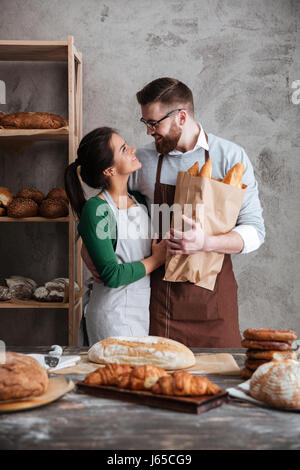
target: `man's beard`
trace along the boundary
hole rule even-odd
[[[155,145],[158,152],[159,153],[164,155],[167,154],[175,149],[181,136],[182,132],[181,128],[174,123],[174,124],[171,128],[169,134],[165,136],[161,136],[161,140],[159,142],[155,142]]]

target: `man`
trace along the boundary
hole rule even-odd
[[[173,204],[177,175],[178,171],[187,171],[197,160],[200,169],[209,155],[212,162],[212,177],[223,178],[229,169],[238,162],[242,162],[245,166],[243,181],[247,186],[246,194],[236,224],[232,231],[226,234],[208,237],[199,226],[191,221],[191,229],[183,234],[181,240],[172,235],[168,243],[170,252],[187,254],[202,251],[212,251],[224,253],[224,261],[213,291],[199,287],[188,282],[172,282],[164,281],[164,267],[157,269],[151,276],[150,334],[172,338],[185,344],[190,347],[240,347],[241,339],[238,320],[237,285],[232,269],[231,254],[240,253],[248,253],[258,249],[264,240],[265,232],[262,210],[258,195],[258,189],[251,164],[244,150],[236,144],[210,134],[206,134],[200,123],[195,122],[193,96],[191,90],[180,81],[170,78],[159,78],[149,83],[137,93],[137,99],[141,107],[141,120],[146,126],[147,134],[153,136],[154,142],[138,150],[137,155],[142,163],[142,169],[132,175],[129,185],[130,189],[139,191],[145,196],[148,207],[152,204]]]

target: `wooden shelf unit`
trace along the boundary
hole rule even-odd
[[[75,160],[77,148],[82,137],[82,53],[76,50],[73,36],[68,36],[68,41],[14,41],[0,40],[0,61],[37,61],[66,62],[68,69],[68,127],[55,130],[31,129],[0,129],[0,147],[6,148],[10,145],[20,145],[20,150],[39,141],[56,141],[68,143],[68,165]],[[70,208],[69,216],[55,219],[49,219],[41,217],[33,217],[18,219],[7,217],[1,217],[0,222],[64,222],[69,224],[69,253],[68,274],[70,287],[69,292],[69,299],[68,303],[50,302],[38,302],[34,301],[24,302],[12,301],[0,302],[0,308],[48,308],[53,309],[60,308],[68,310],[68,346],[76,346],[78,342],[78,331],[80,323],[82,310],[82,293],[83,289],[81,249],[82,244],[81,237],[75,242],[75,233],[76,221]],[[81,294],[78,300],[75,297],[74,280],[78,283]]]

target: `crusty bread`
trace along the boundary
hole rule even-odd
[[[62,199],[66,201],[67,202],[69,201],[66,192],[63,188],[54,188],[47,194],[46,198],[55,199]]]
[[[44,198],[44,194],[40,191],[34,188],[25,188],[21,190],[16,194],[16,198],[28,198],[33,200],[38,204],[40,204]]]
[[[300,363],[291,359],[286,360],[267,362],[258,368],[252,375],[250,383],[250,393],[253,398],[257,399],[276,407],[289,408],[300,408]]]
[[[202,167],[198,175],[199,176],[209,178],[213,177],[212,176],[212,165],[211,160],[212,159],[208,158]]]
[[[192,167],[187,170],[188,173],[192,176],[198,176],[199,167],[199,163],[197,162],[195,162],[195,163]]]
[[[5,128],[30,129],[55,129],[67,126],[68,125],[68,121],[60,116],[52,113],[40,112],[19,112],[17,113],[7,114],[1,117],[1,125]]]
[[[13,195],[8,188],[4,187],[0,187],[0,205],[4,207],[7,207],[13,199],[14,196]]]
[[[39,215],[43,217],[50,218],[55,218],[64,217],[68,215],[68,206],[66,202],[62,199],[57,199],[45,198],[41,203],[39,207]]]
[[[7,207],[7,215],[10,217],[18,218],[33,217],[38,215],[38,205],[34,200],[27,198],[17,197],[19,198],[14,198],[9,204]]]
[[[154,336],[138,337],[122,337],[120,336],[107,338],[94,344],[88,351],[88,359],[94,362],[107,364],[108,363],[128,364],[132,366],[138,365],[149,364],[161,367],[165,369],[172,370],[180,369],[189,367],[195,364],[195,357],[191,350],[181,343],[168,338]]]
[[[41,395],[47,390],[48,384],[48,376],[46,370],[41,366],[37,360],[29,356],[17,353],[7,352],[5,355],[5,362],[0,364],[0,400],[8,400],[28,398]]]
[[[244,164],[240,162],[236,164],[227,172],[227,173],[222,182],[230,185],[235,186],[238,188],[242,188],[242,178],[245,168]]]

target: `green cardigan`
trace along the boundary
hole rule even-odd
[[[83,208],[78,226],[78,231],[93,263],[99,275],[105,286],[115,288],[135,282],[145,276],[146,272],[144,264],[139,261],[119,264],[115,253],[118,238],[117,229],[117,223],[114,215],[108,203],[102,199],[96,196],[89,199],[85,204]],[[142,199],[135,192],[134,194],[137,200]]]

